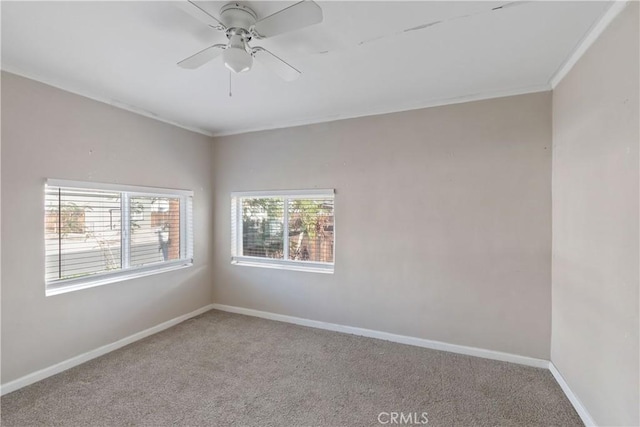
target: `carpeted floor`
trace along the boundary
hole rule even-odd
[[[550,373],[545,370],[420,348],[227,313],[213,310],[141,341],[2,397],[2,426],[64,425],[73,426],[177,425],[182,426],[368,426],[393,425],[391,412],[399,413],[395,421],[416,425],[424,421],[423,411],[430,426],[577,426],[583,424]]]

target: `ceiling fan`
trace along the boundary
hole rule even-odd
[[[187,0],[176,3],[179,7],[214,29],[224,32],[228,40],[227,44],[214,44],[179,62],[180,67],[188,69],[195,69],[207,63],[222,54],[225,66],[233,72],[238,73],[249,71],[252,67],[254,58],[284,80],[289,81],[296,79],[301,72],[261,46],[251,47],[248,43],[253,39],[263,39],[299,29],[322,22],[323,18],[322,10],[313,0],[304,0],[261,19],[257,15],[250,7],[238,2],[231,2],[222,7],[219,14],[219,19],[192,1]]]

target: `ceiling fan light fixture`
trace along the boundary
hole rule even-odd
[[[230,38],[230,43],[223,53],[224,65],[230,70],[236,73],[240,73],[248,71],[251,69],[253,62],[253,56],[246,49],[244,41],[240,35],[235,35]]]

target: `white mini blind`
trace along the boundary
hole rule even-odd
[[[334,263],[334,197],[315,197],[313,198],[291,198],[287,199],[288,243],[289,247],[288,254],[288,259],[292,260]]]
[[[121,245],[121,193],[113,192],[47,186],[45,194],[45,278],[49,282],[122,269]]]
[[[248,256],[278,259],[283,259],[285,250],[283,237],[285,216],[284,211],[285,200],[280,197],[248,197],[240,199],[242,215],[242,256]]]
[[[270,192],[266,191],[254,192],[232,193],[232,225],[232,262],[236,263],[267,266],[275,266],[292,269],[333,271],[335,235],[334,200],[333,190],[302,190],[294,191]]]
[[[187,259],[193,259],[194,245],[194,234],[193,211],[193,197],[187,197],[186,200],[185,211],[186,209],[186,238],[182,238],[182,243],[185,249],[184,250]]]
[[[142,266],[170,260],[178,260],[186,256],[181,247],[181,221],[181,199],[177,197],[155,196],[134,196],[129,198],[130,219],[129,234],[130,254],[129,265],[133,267]]]
[[[113,275],[165,267],[176,263],[193,262],[192,193],[187,191],[125,186],[114,186],[111,191],[108,184],[81,183],[49,180],[45,188],[45,280],[48,287],[55,287],[97,277],[102,278]]]

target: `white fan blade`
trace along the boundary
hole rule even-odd
[[[281,78],[286,81],[292,81],[296,79],[300,76],[301,72],[267,50],[261,47],[256,47],[252,50],[255,58],[262,64]]]
[[[271,37],[280,34],[292,31],[322,22],[323,18],[322,9],[314,2],[310,0],[304,0],[275,13],[256,22],[253,28],[254,33],[260,38]]]
[[[182,10],[191,15],[202,22],[216,29],[225,30],[226,28],[222,22],[193,2],[189,0],[182,0],[173,3]]]
[[[203,65],[212,60],[221,54],[226,47],[226,44],[217,44],[204,49],[197,53],[179,62],[178,65],[183,68],[190,69],[195,69]]]

